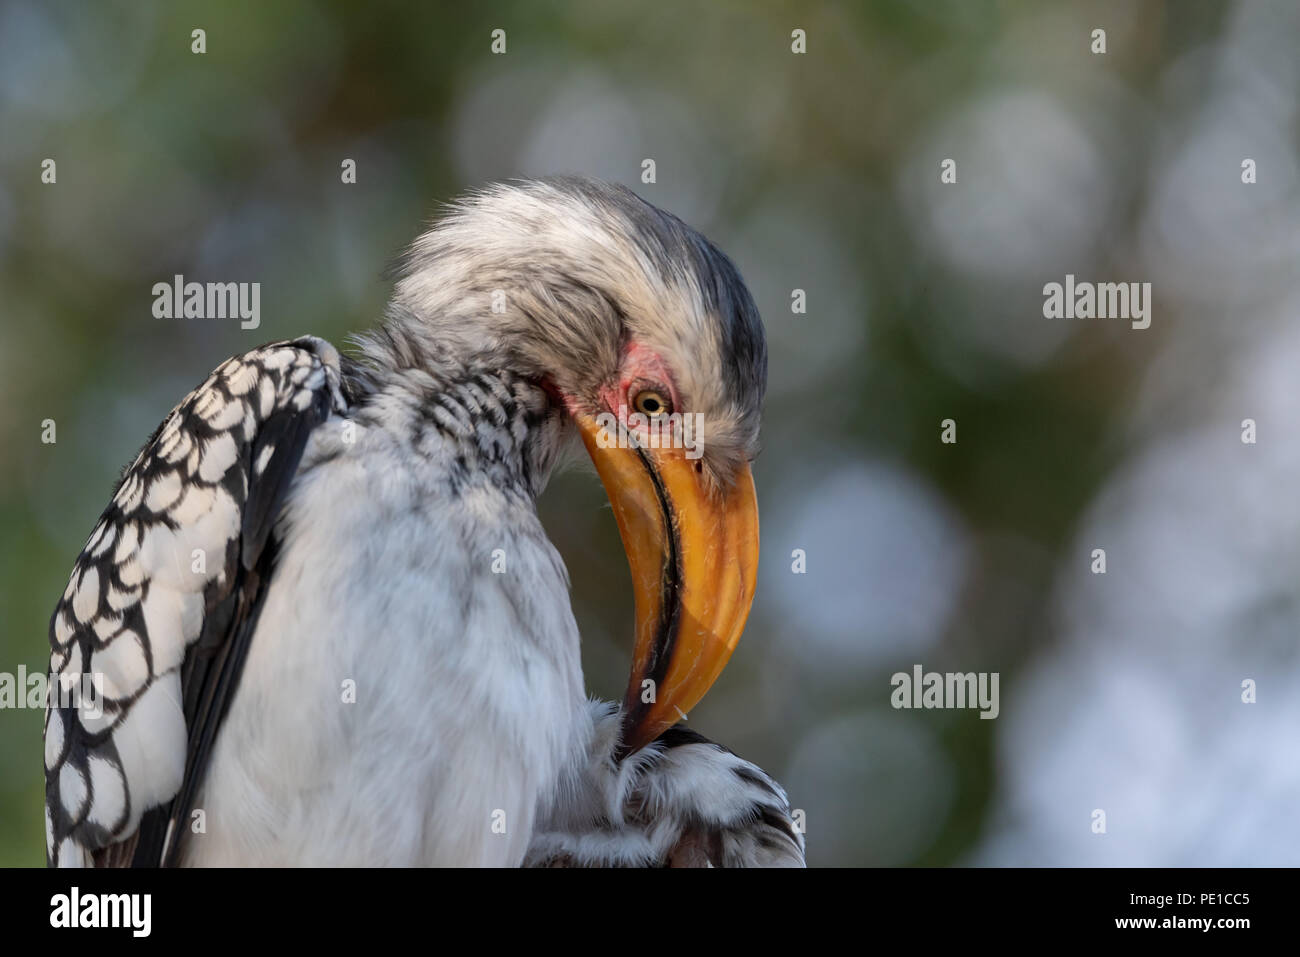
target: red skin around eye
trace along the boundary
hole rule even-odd
[[[624,425],[626,425],[626,416],[634,411],[632,404],[633,395],[629,394],[634,383],[641,383],[643,387],[662,388],[668,390],[672,411],[682,411],[674,379],[666,362],[653,350],[637,342],[630,342],[624,352],[616,383],[610,383],[601,388],[599,396],[602,407],[611,413],[620,414]]]
[[[666,389],[674,411],[682,411],[674,379],[667,364],[654,350],[632,341],[624,351],[616,382],[607,383],[599,389],[597,397],[601,412],[607,411],[618,416],[622,405],[622,424],[626,427],[626,416],[633,412],[631,390],[633,383],[642,382],[645,388],[652,384],[656,388]],[[548,378],[540,383],[547,392],[573,415],[586,410],[586,404],[574,396],[562,393]]]

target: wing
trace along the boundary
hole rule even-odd
[[[51,866],[154,866],[175,862],[215,736],[237,683],[276,550],[273,531],[311,430],[333,414],[346,412],[338,352],[324,340],[307,337],[268,345],[226,361],[174,409],[129,466],[78,559],[51,621],[50,699],[45,720],[47,861]]]

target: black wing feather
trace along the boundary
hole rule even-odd
[[[88,726],[75,708],[53,707],[47,711],[47,832],[50,863],[57,863],[64,852],[101,866],[157,866],[177,863],[214,742],[235,691],[275,564],[277,541],[274,532],[312,431],[333,414],[346,412],[338,355],[328,343],[310,337],[266,346],[227,362],[177,407],[123,475],[119,489],[82,555],[51,623],[51,674],[59,677],[94,671],[100,655],[128,629],[140,643],[139,656],[118,654],[115,688],[147,671],[130,695],[106,699],[110,727]],[[224,528],[232,518],[238,530],[233,537],[210,543],[221,564],[201,583],[201,595],[177,592],[178,600],[202,600],[202,622],[192,633],[182,633],[170,619],[156,615],[150,632],[142,610],[152,587],[178,587],[150,576],[168,570],[146,568],[140,544],[148,535],[184,531],[196,507],[186,496],[193,490],[208,510],[225,509],[211,525]],[[186,748],[180,788],[141,802],[160,786],[149,767],[128,767],[113,739],[132,709],[156,681],[178,671]],[[99,604],[88,613],[89,573]],[[125,540],[117,550],[97,545]]]

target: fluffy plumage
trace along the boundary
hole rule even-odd
[[[78,560],[51,622],[51,673],[58,678],[102,673],[106,699],[102,718],[55,705],[46,718],[47,847],[51,864],[518,864],[795,863],[803,860],[783,792],[762,772],[719,747],[674,730],[630,761],[614,762],[618,720],[613,707],[586,703],[566,570],[539,523],[534,504],[573,428],[556,389],[593,404],[629,336],[651,343],[674,363],[692,408],[708,413],[704,465],[720,485],[754,452],[766,359],[758,316],[734,266],[697,233],[624,190],[579,179],[496,186],[464,201],[411,247],[384,324],[360,338],[355,360],[313,337],[266,346],[224,364],[174,410],[132,464]]]
[[[803,867],[805,839],[794,823],[786,792],[761,769],[701,735],[680,727],[669,730],[651,745],[621,763],[611,759],[618,742],[619,715],[615,705],[594,700],[587,705],[591,719],[585,760],[568,767],[559,787],[546,805],[529,847],[526,864],[535,867],[740,867],[751,866]]]

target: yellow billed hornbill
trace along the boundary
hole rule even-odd
[[[352,358],[314,337],[267,345],[225,362],[175,408],[129,467],[84,548],[50,624],[54,688],[93,675],[99,701],[54,702],[45,716],[46,830],[52,865],[722,865],[803,864],[803,843],[781,788],[757,767],[675,723],[707,692],[737,644],[753,597],[759,540],[752,474],[767,358],[759,315],[734,265],[700,234],[621,187],[566,177],[493,186],[463,200],[410,246],[383,323],[358,338]],[[632,673],[623,707],[586,700],[565,567],[541,528],[534,502],[574,434],[586,445],[611,501],[632,572],[637,622]]]

